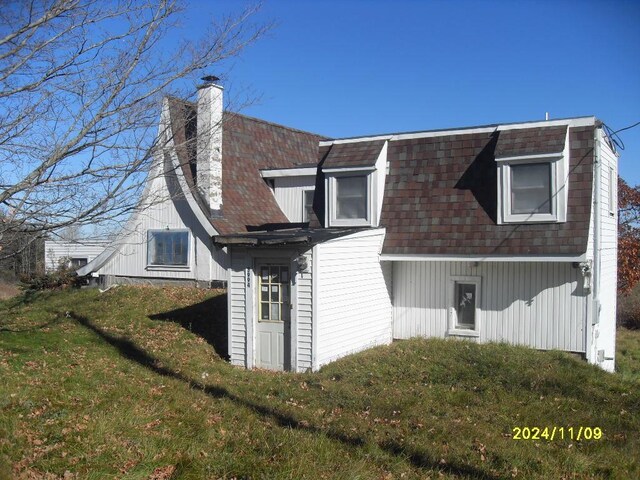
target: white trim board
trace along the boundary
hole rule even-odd
[[[328,141],[320,141],[319,146],[330,146],[336,144],[340,144],[364,142],[383,140],[393,141],[437,137],[451,135],[464,135],[482,133],[491,133],[495,131],[503,131],[530,128],[560,126],[565,125],[571,127],[593,126],[596,122],[596,116],[574,118],[523,123],[499,124],[481,127],[460,128],[447,130],[437,130],[407,133],[389,134],[339,139]]]
[[[440,255],[418,254],[383,254],[379,257],[381,261],[451,261],[474,262],[574,262],[582,262],[586,260],[586,254],[575,256],[560,256],[523,255],[513,256],[502,255],[494,256],[458,255]]]
[[[273,178],[290,177],[311,176],[315,176],[317,173],[317,167],[302,167],[300,168],[276,169],[266,169],[260,171],[262,178]]]

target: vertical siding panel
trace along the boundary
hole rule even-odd
[[[283,212],[291,222],[302,222],[303,194],[303,190],[313,189],[315,186],[315,176],[301,176],[297,177],[284,177],[276,178],[274,182],[274,195],[279,206]]]
[[[379,252],[384,238],[384,230],[367,231],[326,242],[316,247],[318,268],[323,272],[318,287],[318,315],[315,319],[318,335],[317,361],[319,366],[348,354],[376,345],[389,343],[392,339],[392,305],[379,256]]]
[[[448,282],[452,275],[479,275],[481,279],[481,341],[503,341],[545,349],[557,348],[573,351],[584,351],[583,328],[585,294],[576,283],[579,273],[570,263],[543,263],[487,262],[475,268],[466,262],[443,262],[398,262],[394,271],[395,298],[403,299],[394,305],[395,317],[403,316],[403,321],[394,332],[395,338],[407,338],[418,335],[444,337],[447,332]],[[423,297],[416,296],[416,292],[425,292]],[[403,288],[409,284],[412,288]]]

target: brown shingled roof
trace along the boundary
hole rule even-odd
[[[286,223],[289,221],[279,207],[271,190],[260,176],[260,169],[287,168],[317,164],[319,142],[326,139],[322,136],[294,129],[235,113],[225,112],[223,117],[222,154],[222,193],[223,201],[221,217],[211,219],[214,228],[222,235],[246,232],[250,229],[265,225]],[[207,215],[208,211],[195,187],[193,166],[195,161],[195,128],[196,108],[193,103],[170,98],[170,110],[173,134],[176,146],[176,151],[184,176],[198,203]]]
[[[323,169],[329,168],[352,167],[367,167],[374,166],[384,144],[386,140],[376,140],[374,141],[364,141],[352,143],[342,143],[334,144],[328,147],[323,147],[324,158]]]
[[[593,126],[570,128],[569,190],[567,222],[554,224],[536,224],[500,225],[496,224],[497,208],[497,166],[495,159],[497,150],[503,155],[531,153],[551,153],[563,150],[566,127],[541,127],[482,133],[447,135],[390,142],[388,152],[390,171],[387,175],[381,222],[387,229],[383,252],[389,254],[496,255],[580,255],[586,251],[591,203],[593,148]]]
[[[496,158],[503,157],[525,155],[543,154],[558,153],[563,151],[565,143],[567,128],[566,124],[561,126],[529,128],[508,130],[501,131],[495,150],[495,154]]]

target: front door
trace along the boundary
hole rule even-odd
[[[256,336],[256,367],[274,370],[284,370],[290,368],[290,316],[291,310],[290,287],[290,266],[278,264],[260,264],[258,268],[258,283],[257,287],[258,309]]]

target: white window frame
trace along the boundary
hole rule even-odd
[[[145,261],[147,270],[166,271],[190,271],[192,262],[191,257],[191,253],[193,249],[192,242],[192,236],[190,230],[186,229],[148,229],[146,233],[145,252]],[[186,265],[171,265],[155,264],[149,263],[149,235],[154,233],[187,233],[187,261]]]
[[[447,334],[450,336],[480,337],[481,315],[481,276],[449,276],[447,309],[448,307],[448,327]],[[474,329],[461,328],[457,322],[457,312],[455,303],[456,295],[456,284],[473,284],[476,290],[475,319]]]
[[[301,192],[301,198],[302,196],[301,203],[302,207],[301,208],[302,211],[301,216],[302,222],[305,223],[310,221],[309,217],[305,219],[306,210],[305,205],[305,199],[307,192],[315,192],[315,188],[303,188]],[[313,206],[313,197],[312,199],[312,208]]]
[[[327,214],[328,226],[373,226],[374,222],[373,218],[372,197],[372,190],[373,172],[371,168],[366,170],[358,170],[341,173],[335,173],[333,172],[326,174],[327,189],[328,193],[327,197],[328,203]],[[347,177],[365,177],[367,186],[366,195],[366,219],[338,219],[336,214],[337,210],[337,191],[336,180],[340,178],[345,178]]]
[[[517,223],[557,223],[566,222],[567,199],[568,189],[567,167],[568,161],[568,148],[564,152],[553,154],[531,155],[496,158],[498,165],[498,224]],[[511,213],[511,190],[512,166],[537,163],[550,165],[550,188],[551,192],[550,205],[551,213]]]

